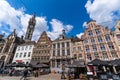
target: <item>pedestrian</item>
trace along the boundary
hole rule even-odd
[[[22,79],[26,80],[28,73],[28,71],[26,67],[24,71],[23,72],[23,76],[19,79],[22,80]]]

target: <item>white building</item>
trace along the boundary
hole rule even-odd
[[[26,65],[26,63],[30,63],[30,62],[32,58],[33,49],[35,44],[35,42],[34,41],[26,41],[24,44],[18,45],[16,51],[12,62],[24,62]]]

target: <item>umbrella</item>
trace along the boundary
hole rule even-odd
[[[16,63],[12,63],[5,65],[5,67],[15,67],[16,65]]]
[[[120,66],[120,59],[114,59],[116,60],[111,60],[109,63],[109,65],[116,66]]]
[[[88,63],[88,65],[91,65],[96,66],[100,65],[104,66],[109,64],[109,61],[103,61],[99,59],[94,59],[94,60]]]
[[[27,65],[21,62],[17,62],[19,63],[15,64],[15,67],[27,67]]]

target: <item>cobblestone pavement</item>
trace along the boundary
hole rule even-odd
[[[45,75],[41,75],[37,78],[33,77],[28,77],[27,80],[61,80],[60,77],[62,75],[58,74],[49,74]],[[22,76],[16,77],[12,76],[14,77],[4,76],[0,76],[0,80],[20,80],[20,77]]]

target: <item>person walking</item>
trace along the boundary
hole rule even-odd
[[[28,71],[27,68],[23,71],[23,76],[19,79],[22,80],[27,80]]]

